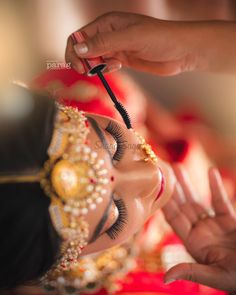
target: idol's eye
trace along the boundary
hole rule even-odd
[[[121,160],[123,156],[127,145],[127,141],[124,139],[124,135],[122,130],[120,126],[116,123],[114,121],[110,121],[108,125],[105,129],[108,133],[110,133],[112,137],[113,137],[117,144],[117,148],[113,156],[113,160],[119,161]]]
[[[118,210],[119,214],[117,219],[115,223],[107,230],[106,231],[107,235],[112,239],[116,239],[119,234],[123,229],[125,225],[127,222],[127,210],[124,201],[121,199],[117,200],[114,200],[114,202]]]

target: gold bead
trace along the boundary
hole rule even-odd
[[[77,225],[76,222],[71,222],[70,225],[71,228],[76,228]]]

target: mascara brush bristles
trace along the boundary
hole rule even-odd
[[[122,117],[125,124],[127,128],[127,129],[131,129],[132,127],[131,121],[129,115],[127,111],[121,103],[118,100],[116,104],[115,102],[115,106],[118,111]]]
[[[117,110],[120,114],[128,130],[132,128],[132,126],[129,114],[128,113],[124,106],[119,102],[114,94],[106,80],[101,71],[100,72],[98,69],[97,74],[105,88],[110,97],[114,104]]]

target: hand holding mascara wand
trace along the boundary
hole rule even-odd
[[[115,107],[120,114],[127,128],[130,129],[132,128],[131,121],[129,116],[128,113],[124,107],[117,99],[114,93],[110,87],[102,72],[103,72],[106,67],[106,64],[102,58],[103,57],[98,57],[94,58],[80,59],[83,64],[85,71],[88,76],[92,76],[96,75],[98,76],[114,104]],[[71,35],[71,36],[74,43],[75,44],[85,41],[86,37],[86,34],[82,32],[76,32]]]

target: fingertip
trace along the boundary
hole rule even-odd
[[[181,264],[178,264],[174,266],[169,269],[168,270],[165,274],[163,279],[165,284],[167,284],[171,283],[180,279],[181,275],[178,272],[180,266],[181,269]]]
[[[174,278],[167,278],[169,279],[164,279],[164,284],[167,284],[165,285],[172,283],[176,281],[176,279]]]
[[[80,74],[84,74],[85,72],[85,70],[81,62],[77,61],[79,62],[77,62],[73,64],[72,65],[73,68]]]
[[[73,46],[76,54],[80,57],[81,56],[85,56],[88,52],[89,51],[88,46],[85,42],[81,43],[78,43]]]
[[[210,181],[214,181],[218,183],[219,184],[223,183],[222,182],[222,178],[219,170],[217,170],[219,169],[215,167],[211,167],[209,170],[209,177]]]
[[[174,172],[178,181],[180,182],[178,183],[182,183],[183,179],[187,179],[185,178],[188,177],[188,176],[184,167],[182,164],[174,164],[173,167]]]
[[[178,202],[179,200],[180,204],[182,204],[186,203],[186,200],[184,192],[179,182],[177,180],[176,183],[175,191],[178,197]]]
[[[111,65],[108,67],[108,71],[111,72],[117,71],[121,69],[122,68],[122,64],[120,63],[118,64]]]
[[[120,61],[116,60],[111,60],[113,61],[106,60],[107,65],[105,71],[103,72],[107,73],[111,73],[119,70],[122,68],[122,63]]]
[[[164,284],[168,284],[174,281],[175,279],[176,278],[171,278],[173,277],[169,276],[169,271],[167,271],[164,275],[164,276],[163,280]]]
[[[209,169],[209,175],[215,175],[219,174],[219,171],[217,167],[213,166],[212,165]]]
[[[184,169],[183,165],[179,163],[175,163],[174,165],[173,163],[173,169],[176,173],[180,173],[184,171]]]

